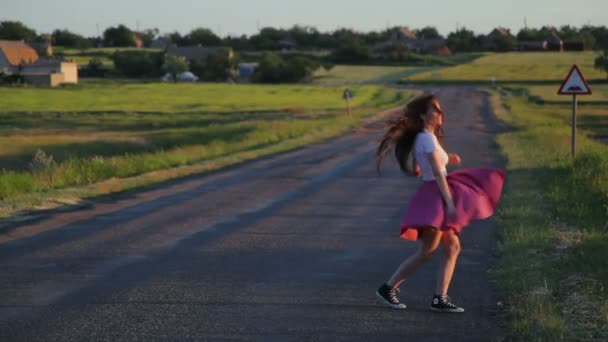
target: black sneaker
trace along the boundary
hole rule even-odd
[[[463,313],[464,309],[452,303],[450,298],[446,295],[441,296],[439,295],[434,295],[430,309],[435,312],[452,313]]]
[[[390,287],[385,283],[377,290],[376,295],[378,299],[381,303],[390,307],[394,309],[406,309],[406,305],[400,302],[397,296],[398,289]]]

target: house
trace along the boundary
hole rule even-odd
[[[69,62],[58,59],[38,59],[35,63],[27,64],[22,67],[21,73],[27,81],[35,85],[45,85],[53,87],[62,84],[78,84],[78,64],[74,62]]]
[[[22,65],[34,63],[39,59],[38,53],[29,45],[22,41],[16,41],[0,40],[0,71],[7,73],[13,73],[18,72]]]
[[[78,83],[78,67],[77,63],[64,61],[59,59],[40,58],[37,52],[29,45],[22,41],[0,41],[0,70],[6,73],[13,74],[20,74],[29,82],[36,85],[56,86],[61,84],[70,83]]]
[[[549,33],[545,39],[547,42],[547,50],[552,51],[564,51],[563,42],[557,34],[553,31]]]
[[[416,51],[418,39],[416,36],[416,34],[406,27],[402,27],[393,31],[388,41],[382,43],[377,46],[379,48],[384,48],[395,43],[403,43],[408,49],[412,51]]]
[[[389,38],[390,43],[394,43],[399,42],[403,43],[407,46],[409,50],[415,51],[417,47],[418,40],[415,33],[405,27],[403,27],[394,31],[391,35],[390,40]]]
[[[486,50],[497,51],[502,49],[497,42],[498,39],[503,37],[508,38],[514,38],[508,29],[501,27],[497,27],[487,35],[484,39],[482,43],[482,49]]]
[[[563,50],[566,51],[585,51],[586,47],[584,41],[580,40],[569,40],[563,42]]]
[[[541,41],[522,41],[517,43],[516,46],[516,50],[519,51],[546,51],[548,48],[548,43],[545,39]]]
[[[447,46],[445,39],[437,38],[439,39],[421,39],[417,42],[416,46],[418,52],[423,53],[428,53],[440,56],[448,56],[452,54],[450,49]]]
[[[411,51],[418,53],[429,53],[439,55],[449,55],[452,54],[446,44],[446,40],[441,38],[435,39],[430,39],[418,38],[414,32],[405,27],[403,27],[394,31],[391,35],[388,41],[379,44],[374,47],[378,50],[382,50],[397,43],[402,43]]]
[[[188,61],[199,60],[206,60],[208,56],[216,54],[222,51],[227,51],[229,60],[230,59],[231,61],[234,57],[234,53],[231,48],[215,47],[191,46],[179,47],[172,45],[167,48],[167,52],[176,55],[185,57]]]
[[[169,38],[165,37],[159,37],[151,41],[150,46],[152,48],[161,49],[165,49],[171,44],[171,40]]]

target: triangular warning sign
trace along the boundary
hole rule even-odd
[[[558,89],[558,94],[563,95],[587,95],[592,93],[591,89],[587,83],[585,79],[577,65],[573,65],[568,75],[562,84],[559,90]]]

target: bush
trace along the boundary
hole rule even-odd
[[[5,74],[1,72],[0,73],[0,85],[21,85],[25,84],[25,80],[23,76],[19,74]]]
[[[28,167],[30,171],[35,172],[49,169],[56,165],[56,164],[52,155],[47,155],[43,150],[39,149],[35,153],[31,162],[29,163]]]
[[[334,62],[338,64],[343,63],[366,63],[372,58],[372,54],[371,50],[367,45],[361,44],[355,41],[351,41],[341,46],[337,49],[331,54],[330,59]]]
[[[274,83],[297,82],[310,79],[315,71],[320,67],[320,63],[304,57],[296,57],[286,60],[273,53],[267,53],[262,58],[259,64],[254,77],[257,81],[264,83]]]
[[[117,70],[126,77],[160,77],[162,74],[163,56],[163,52],[131,51],[116,51],[111,57]]]
[[[80,75],[83,77],[104,77],[105,75],[105,71],[103,67],[103,63],[99,58],[95,57],[96,58],[92,58],[86,66],[80,70]]]
[[[22,173],[11,171],[0,170],[0,199],[5,199],[16,195],[22,193],[35,192],[38,188],[33,177],[27,173]]]
[[[406,44],[400,42],[395,43],[385,47],[382,52],[383,59],[395,62],[403,62],[409,59],[409,55],[410,51]]]
[[[193,61],[190,66],[190,70],[200,79],[204,81],[210,81],[214,82],[216,81],[223,82],[229,80],[236,80],[236,61],[230,58],[230,54],[228,50],[224,49],[220,49],[217,53],[210,55],[203,61]]]

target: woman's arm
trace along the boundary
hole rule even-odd
[[[439,150],[435,150],[427,154],[428,159],[432,168],[434,176],[446,205],[448,216],[450,219],[455,213],[455,206],[453,200],[452,195],[448,186],[447,179],[440,166]]]

